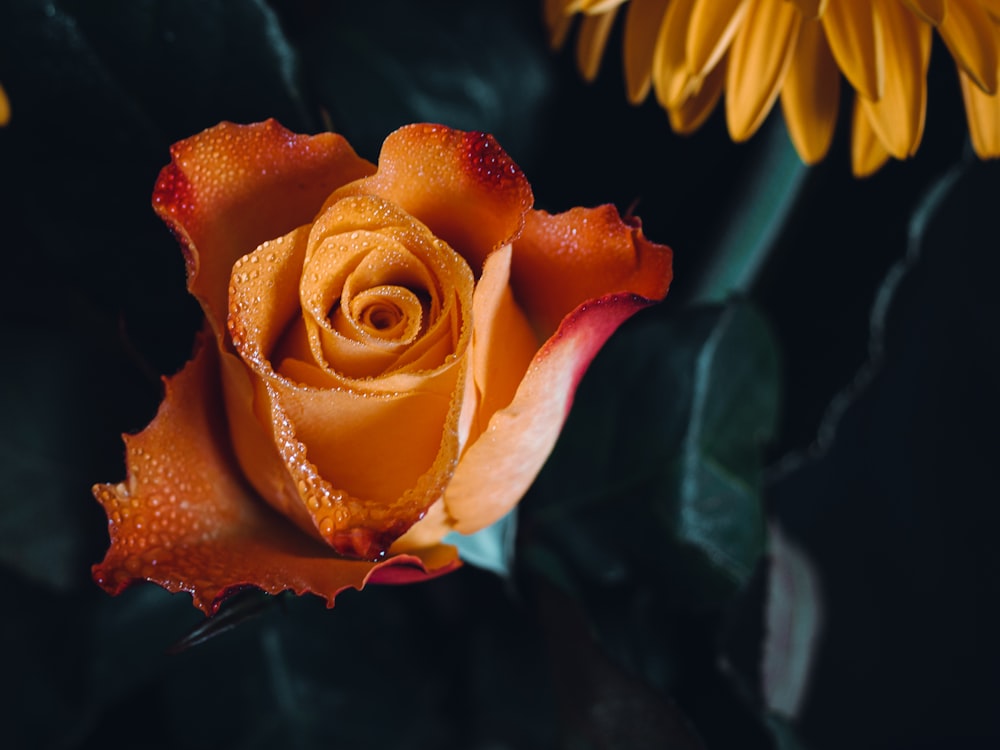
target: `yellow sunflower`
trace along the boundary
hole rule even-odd
[[[554,46],[562,46],[575,14],[582,14],[576,49],[578,67],[586,79],[594,79],[618,11],[627,4],[624,26],[624,70],[629,101],[639,104],[652,90],[676,132],[687,133],[701,126],[724,92],[726,121],[732,140],[741,142],[755,133],[779,97],[792,142],[806,164],[816,163],[826,155],[832,139],[839,105],[841,73],[855,91],[851,151],[853,172],[860,176],[872,174],[891,157],[902,160],[914,154],[922,138],[927,100],[927,73],[934,27],[956,61],[972,144],[980,159],[1000,157],[1000,96],[997,92],[1000,63],[1000,0],[545,0],[545,15]]]

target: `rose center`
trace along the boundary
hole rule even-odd
[[[374,305],[363,312],[362,323],[368,327],[373,328],[380,331],[391,328],[402,318],[402,312],[394,305]]]
[[[423,333],[427,324],[427,294],[420,295],[403,286],[389,284],[377,286],[361,291],[349,298],[342,298],[339,305],[332,311],[331,320],[334,329],[346,335],[351,327],[362,335],[387,343],[402,344],[412,343]]]

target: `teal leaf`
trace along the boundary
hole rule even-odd
[[[869,359],[853,382],[832,404],[812,454],[786,463],[768,490],[774,516],[803,549],[821,578],[826,619],[810,687],[797,724],[802,740],[814,747],[845,747],[863,737],[869,746],[978,747],[977,740],[997,737],[996,713],[990,697],[998,694],[1000,653],[995,637],[1000,621],[996,606],[1000,565],[995,537],[1000,521],[996,492],[997,416],[1000,412],[1000,344],[995,332],[1000,313],[995,288],[1000,266],[997,253],[995,208],[1000,164],[975,162],[971,155],[928,184],[895,251],[901,258],[885,275],[871,311]]]
[[[673,593],[690,601],[721,601],[745,580],[762,552],[763,526],[759,492],[762,448],[773,432],[778,408],[778,359],[766,322],[745,302],[732,302],[727,305],[684,311],[666,320],[661,312],[643,315],[622,329],[596,359],[580,387],[576,404],[555,450],[528,500],[525,525],[533,531],[529,537],[565,558],[581,580],[607,586],[633,580],[645,569],[669,581]]]
[[[680,476],[677,486],[664,507],[679,539],[697,548],[720,570],[737,582],[744,582],[761,552],[763,538],[758,486],[760,475],[761,447],[773,433],[778,404],[776,353],[762,320],[747,306],[734,305],[724,308],[711,331],[698,350],[694,363],[694,378],[689,417],[680,449]]]
[[[446,544],[451,544],[458,548],[460,558],[467,563],[506,577],[510,573],[516,536],[517,514],[515,509],[491,525],[475,533],[466,535],[455,532],[448,534],[442,541]]]

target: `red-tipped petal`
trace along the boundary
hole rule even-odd
[[[337,594],[347,588],[361,588],[368,582],[404,582],[442,574],[459,565],[454,549],[442,546],[388,558],[379,563],[345,560],[273,512],[245,483],[230,452],[220,389],[218,351],[203,339],[193,360],[176,376],[166,382],[166,396],[154,421],[141,434],[126,437],[128,478],[120,484],[95,485],[94,492],[108,514],[111,546],[103,561],[92,568],[95,580],[110,593],[117,594],[134,581],[149,580],[172,592],[188,591],[203,612],[213,614],[227,595],[251,585],[273,594],[286,590],[322,596],[331,607]]]
[[[583,302],[617,292],[628,292],[652,299],[661,299],[666,295],[672,276],[670,248],[646,240],[637,220],[623,221],[612,204],[594,208],[576,208],[555,216],[538,210],[528,213],[522,235],[514,244],[511,277],[515,298],[524,309],[541,340],[549,338],[566,315]]]
[[[281,236],[313,218],[329,194],[342,185],[374,172],[374,166],[357,156],[343,137],[329,132],[313,136],[293,134],[272,119],[262,123],[241,125],[225,122],[171,146],[172,162],[161,171],[153,196],[153,207],[180,239],[187,258],[189,290],[198,298],[217,336],[221,337],[225,331],[228,284],[234,262],[266,240]]]
[[[462,132],[438,125],[417,124],[401,128],[388,136],[383,145],[376,174],[344,188],[329,199],[328,205],[346,195],[374,194],[395,203],[427,225],[436,236],[446,241],[463,256],[478,276],[487,255],[513,239],[520,232],[525,214],[534,202],[526,177],[491,135],[479,132]]]

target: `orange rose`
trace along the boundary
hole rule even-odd
[[[203,307],[207,323],[192,361],[167,383],[165,399],[154,421],[137,436],[126,436],[128,479],[93,489],[109,518],[111,547],[93,576],[111,594],[142,578],[193,595],[196,606],[211,614],[231,591],[250,585],[268,591],[314,592],[332,604],[337,591],[371,582],[401,582],[443,573],[459,565],[455,548],[440,541],[449,532],[472,533],[510,512],[529,487],[555,443],[583,371],[611,332],[635,311],[665,296],[671,277],[671,250],[645,240],[637,221],[622,219],[611,205],[553,215],[531,209],[533,197],[524,175],[491,136],[432,125],[407,126],[386,138],[377,167],[360,158],[338,134],[296,135],[271,121],[247,126],[224,123],[175,145],[155,189],[153,205],[178,238],[185,252],[189,289]]]

